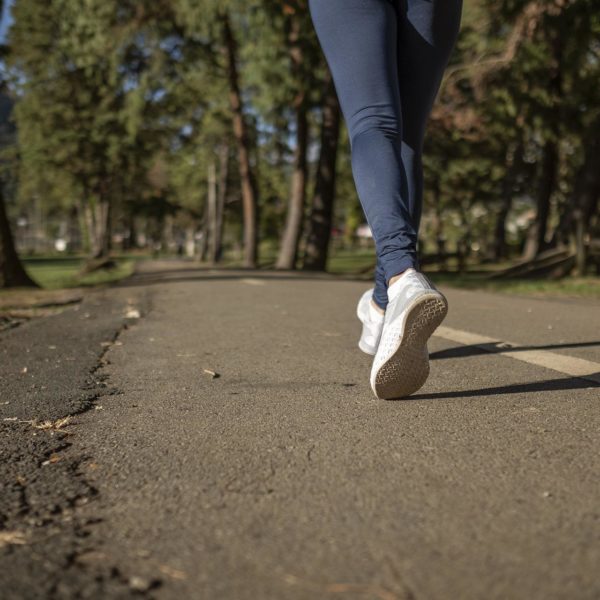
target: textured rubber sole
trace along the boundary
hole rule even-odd
[[[448,309],[448,304],[444,297],[437,294],[421,297],[410,310],[405,321],[403,332],[399,339],[398,347],[386,362],[379,368],[374,381],[374,392],[379,399],[399,399],[410,395],[422,387],[429,374],[429,363],[428,356],[425,350],[427,341],[446,316]]]

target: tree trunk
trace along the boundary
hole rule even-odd
[[[108,257],[111,249],[111,221],[112,213],[110,200],[106,199],[101,199],[96,205],[94,209],[96,230],[95,234],[96,244],[96,249],[94,255],[94,259],[103,259]]]
[[[2,188],[0,185],[0,289],[12,287],[38,287],[36,283],[28,276],[17,254],[4,202],[4,197]]]
[[[523,255],[524,260],[531,260],[546,248],[546,244],[545,240],[550,207],[550,200],[555,187],[557,174],[558,162],[558,149],[555,140],[548,140],[545,145],[541,171],[540,182],[536,204],[536,218],[529,231]]]
[[[438,258],[440,269],[446,269],[447,265],[447,261],[446,240],[444,228],[444,222],[442,214],[440,181],[436,180],[433,187],[434,199],[435,204],[433,217],[434,227],[434,232],[436,244],[436,251]]]
[[[230,24],[228,12],[222,12],[220,15],[225,53],[227,58],[230,103],[233,116],[233,128],[238,150],[238,158],[242,197],[244,229],[244,266],[251,268],[256,268],[258,257],[258,223],[257,212],[258,208],[257,189],[254,176],[250,162],[250,145],[248,137],[247,126],[244,118],[237,66],[237,45]]]
[[[213,237],[212,254],[211,258],[212,262],[216,264],[220,262],[222,258],[223,248],[224,211],[227,194],[227,186],[229,162],[229,145],[225,142],[219,149],[219,166],[218,187]]]
[[[208,203],[205,204],[203,218],[200,231],[201,231],[201,235],[198,246],[198,252],[197,259],[202,262],[206,261],[208,253],[209,222],[208,213]]]
[[[471,224],[468,218],[468,207],[461,201],[459,204],[459,208],[461,219],[461,223],[460,225],[462,233],[461,237],[457,240],[457,248],[459,273],[464,274],[467,270],[467,261],[471,253],[472,233],[471,228],[472,230]]]
[[[559,168],[559,152],[558,143],[561,138],[561,124],[564,120],[562,104],[554,104],[546,117],[549,121],[551,128],[551,133],[545,141],[537,202],[536,218],[527,238],[523,258],[530,261],[547,247],[545,240],[550,209],[550,200],[556,185]],[[550,40],[554,62],[550,72],[549,88],[554,98],[559,99],[563,97],[563,83],[562,79],[563,57],[563,31],[559,28]]]
[[[87,255],[91,255],[92,243],[91,238],[92,240],[91,220],[87,202],[86,203],[80,196],[76,201],[78,226],[81,233],[81,248],[83,253]]]
[[[337,96],[330,72],[328,70],[322,110],[321,141],[320,152],[310,217],[308,225],[308,231],[303,268],[309,270],[326,270],[332,224],[335,194],[336,164],[338,149],[340,125],[340,110]]]
[[[90,261],[93,262],[107,258],[110,252],[111,240],[111,204],[109,200],[97,200],[92,207],[89,201],[85,202],[83,207],[84,219],[85,224],[90,247]]]
[[[299,89],[293,104],[296,115],[296,146],[294,154],[294,162],[287,216],[279,254],[275,268],[280,269],[295,269],[303,222],[306,193],[307,175],[307,152],[308,138],[307,97],[304,80],[302,76],[302,68],[304,59],[300,29],[301,22],[298,15],[294,14],[290,21],[290,30],[287,38],[291,63],[291,69]]]
[[[162,247],[166,249],[168,254],[172,249],[176,247],[174,232],[174,220],[172,214],[167,214],[164,218],[162,226],[161,235],[161,243]]]
[[[600,193],[600,169],[598,169],[598,156],[600,152],[600,123],[594,128],[590,128],[584,142],[584,148],[585,156],[583,164],[577,172],[574,179],[572,196],[565,205],[554,237],[557,244],[568,243],[568,239],[574,228],[575,213],[578,209],[582,211],[584,220],[589,220],[594,213],[595,201]]]
[[[296,265],[299,243],[303,222],[306,192],[307,172],[307,162],[306,158],[308,138],[307,108],[303,105],[297,108],[297,135],[291,189],[285,227],[278,258],[275,267],[277,269],[294,269]]]
[[[123,250],[133,250],[137,248],[137,232],[135,215],[129,214],[126,221],[127,225],[127,232],[128,230],[126,241],[123,246]]]
[[[211,160],[208,166],[208,184],[207,207],[206,217],[207,227],[207,245],[208,255],[207,257],[211,263],[214,262],[214,248],[216,225],[217,201],[217,191],[216,168],[214,160]]]
[[[597,164],[597,158],[600,151],[600,121],[593,127],[589,127],[586,137],[583,141],[585,155],[583,163],[575,175],[572,194],[565,205],[552,241],[557,245],[573,245],[576,252],[576,273],[581,275],[586,271],[587,253],[586,241],[588,236],[590,224],[597,209],[598,200],[600,196],[600,171]]]
[[[506,228],[506,221],[512,205],[512,198],[515,170],[515,161],[522,151],[522,143],[515,143],[509,145],[505,158],[506,174],[502,184],[502,200],[495,224],[493,252],[493,260],[499,261],[507,257]]]
[[[583,218],[583,212],[580,210],[576,210],[574,215],[575,225],[574,240],[576,261],[575,259],[575,274],[579,276],[584,276],[586,271],[587,253],[587,248],[585,242],[585,226]]]
[[[512,205],[512,194],[505,189],[503,193],[502,202],[501,206],[496,218],[494,234],[493,253],[493,261],[500,261],[508,257],[506,237],[506,221]]]
[[[92,207],[90,205],[88,201],[82,201],[80,204],[81,220],[85,234],[85,239],[84,248],[85,252],[91,256],[95,253],[95,231]]]

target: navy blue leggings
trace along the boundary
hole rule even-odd
[[[309,8],[314,28],[332,75],[350,138],[352,172],[358,195],[375,242],[377,256],[374,301],[384,309],[387,304],[388,280],[411,266],[418,269],[417,241],[422,209],[423,182],[422,151],[426,124],[446,66],[459,31],[463,0],[309,0]]]

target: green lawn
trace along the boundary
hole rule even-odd
[[[352,251],[344,250],[340,250],[332,254],[329,259],[328,265],[328,269],[331,273],[338,274],[355,274],[368,273],[374,266],[376,258],[374,250],[368,249],[364,250],[358,250]]]
[[[490,291],[538,296],[582,297],[600,299],[600,278],[591,276],[583,277],[569,277],[558,280],[536,279],[523,279],[491,280],[483,279],[481,275],[472,274],[432,273],[431,278],[436,283],[443,284],[453,287],[468,289],[481,289]]]
[[[436,265],[426,265],[423,270],[429,274],[434,282],[452,287],[467,289],[482,289],[490,291],[541,296],[579,297],[600,299],[600,277],[589,276],[583,277],[567,277],[559,280],[537,279],[519,279],[489,280],[486,276],[497,270],[507,267],[510,263],[489,265],[469,265],[472,271],[462,274],[450,271],[438,272]],[[339,251],[330,258],[329,269],[332,273],[348,275],[357,274],[371,274],[375,259],[375,253],[369,249],[358,251]],[[457,267],[449,260],[449,269]]]
[[[448,271],[437,271],[435,265],[424,267],[435,283],[466,289],[481,289],[500,292],[544,296],[600,298],[600,277],[570,277],[559,280],[535,279],[488,280],[486,276],[491,272],[508,265],[470,265],[471,271],[461,274],[451,271],[456,266],[450,263]],[[85,259],[81,256],[69,257],[57,256],[47,257],[25,258],[24,263],[29,274],[42,288],[52,290],[103,285],[114,283],[132,274],[136,262],[141,256],[125,255],[114,258],[118,266],[113,269],[100,271],[81,277],[79,273]],[[370,276],[375,262],[375,255],[372,249],[351,250],[342,250],[335,252],[330,258],[328,268],[332,274]],[[276,255],[275,252],[263,251],[260,262],[271,267]],[[228,267],[236,267],[236,261],[228,260],[221,266]]]
[[[23,262],[28,273],[43,289],[58,289],[94,286],[113,283],[132,274],[136,260],[127,257],[115,258],[117,265],[114,269],[102,270],[81,277],[79,273],[84,262],[84,257],[57,257],[39,258],[25,258]]]

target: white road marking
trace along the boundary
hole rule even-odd
[[[592,381],[600,384],[600,363],[543,350],[522,350],[523,346],[514,342],[504,341],[476,334],[443,326],[439,326],[432,335],[465,345],[474,345],[484,350],[513,358],[521,361],[550,369],[568,375]]]
[[[247,285],[262,286],[266,284],[263,280],[251,278],[244,278],[239,280],[243,283],[249,284]]]

